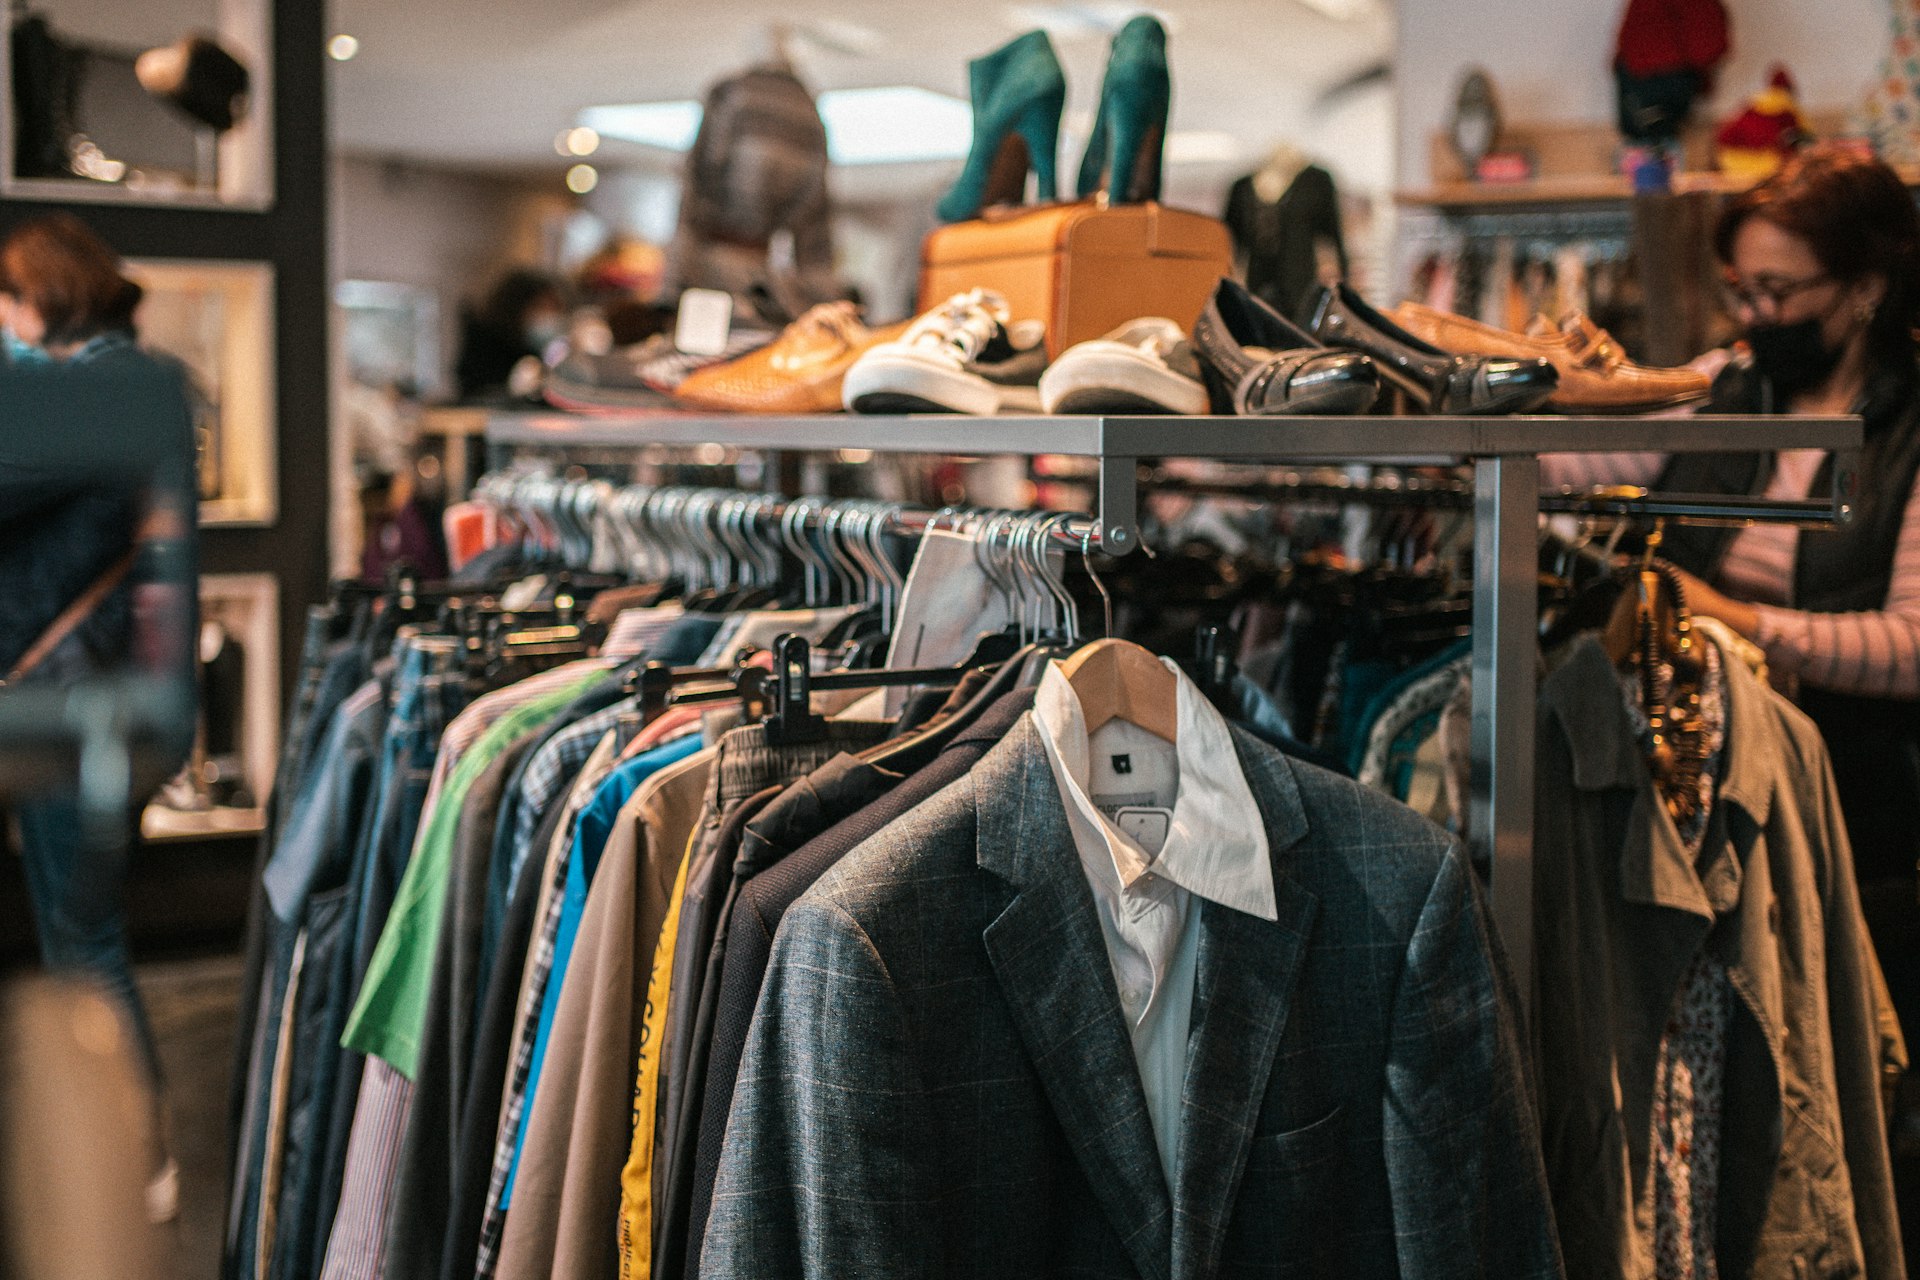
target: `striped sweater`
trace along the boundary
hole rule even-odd
[[[1907,699],[1920,698],[1920,483],[1908,497],[1886,601],[1881,610],[1844,613],[1820,613],[1790,608],[1799,530],[1786,524],[1761,524],[1744,529],[1733,539],[1715,585],[1729,595],[1755,603],[1759,621],[1758,640],[1775,670],[1795,675],[1805,684],[1847,694]],[[1653,485],[1666,465],[1667,455],[1656,453],[1550,455],[1541,458],[1542,484],[1549,488],[1606,484]],[[1827,453],[1821,449],[1779,452],[1765,498],[1805,500]]]

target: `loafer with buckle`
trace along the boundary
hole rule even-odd
[[[1521,413],[1537,408],[1552,396],[1558,387],[1558,372],[1549,360],[1505,355],[1466,355],[1450,353],[1410,333],[1370,306],[1345,284],[1312,287],[1302,310],[1309,330],[1323,342],[1364,352],[1373,359],[1380,373],[1401,388],[1429,413],[1475,416]]]
[[[1580,311],[1568,312],[1557,327],[1544,316],[1536,316],[1526,335],[1519,335],[1413,302],[1404,302],[1388,313],[1402,328],[1437,347],[1460,354],[1534,356],[1550,361],[1558,371],[1559,385],[1544,407],[1568,414],[1636,414],[1671,409],[1706,399],[1712,382],[1705,374],[1689,368],[1655,368],[1632,363],[1609,334]]]
[[[1371,406],[1378,395],[1378,378],[1372,361],[1365,354],[1329,349],[1233,280],[1222,279],[1194,327],[1194,346],[1200,354],[1214,412],[1247,415],[1325,415],[1361,413]]]

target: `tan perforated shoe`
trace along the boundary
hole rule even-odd
[[[810,414],[842,411],[842,379],[855,360],[870,347],[903,333],[904,323],[873,331],[860,322],[852,302],[833,302],[814,307],[795,320],[773,342],[736,360],[703,368],[689,375],[674,391],[674,398],[685,406],[712,411],[769,414]]]

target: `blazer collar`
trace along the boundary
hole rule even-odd
[[[1276,921],[1268,922],[1211,902],[1201,903],[1198,971],[1183,1101],[1176,1189],[1165,1185],[1133,1053],[1094,907],[1044,747],[1030,716],[1023,716],[1006,738],[973,768],[979,866],[1007,883],[1010,901],[983,931],[983,941],[1020,1034],[1082,1170],[1142,1277],[1171,1280],[1209,1275],[1217,1262],[1309,936],[1317,899],[1287,872],[1289,850],[1309,833],[1298,785],[1286,760],[1234,729],[1234,749],[1264,821],[1274,870]]]

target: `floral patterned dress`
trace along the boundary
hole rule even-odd
[[[1668,1017],[1656,1063],[1648,1183],[1639,1191],[1643,1205],[1649,1201],[1654,1228],[1655,1276],[1660,1280],[1718,1280],[1714,1248],[1726,1050],[1733,999],[1726,969],[1702,948],[1684,977]],[[1721,657],[1717,645],[1702,641],[1701,712],[1705,724],[1707,757],[1700,780],[1700,802],[1697,812],[1677,829],[1683,842],[1697,860],[1702,848],[1724,755],[1727,722]],[[1635,729],[1644,746],[1651,744],[1639,676],[1622,674],[1623,690]],[[1671,687],[1671,669],[1656,677],[1656,687]]]

